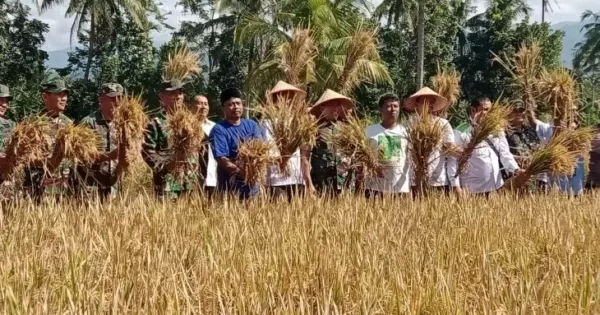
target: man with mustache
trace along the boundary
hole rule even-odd
[[[154,117],[153,117],[146,128],[146,135],[142,150],[142,156],[144,160],[153,171],[153,180],[155,195],[160,198],[175,198],[191,191],[197,181],[195,172],[188,169],[185,174],[175,174],[174,172],[181,162],[172,160],[172,149],[169,145],[168,141],[169,137],[167,114],[172,112],[179,107],[183,105],[185,88],[183,84],[180,80],[162,81],[159,96],[161,104],[161,111]],[[192,158],[186,162],[192,165],[197,165],[197,158]]]
[[[220,99],[224,115],[224,119],[215,125],[212,129],[209,140],[212,152],[214,157],[217,162],[217,190],[222,193],[228,194],[230,193],[238,195],[240,200],[245,200],[257,194],[259,187],[247,185],[244,181],[245,175],[242,169],[236,163],[239,144],[252,139],[262,139],[260,131],[257,123],[251,120],[242,118],[244,110],[243,95],[238,89],[234,88],[225,89],[221,94]]]
[[[25,179],[23,185],[26,191],[30,196],[39,201],[43,195],[53,195],[58,197],[73,194],[75,188],[75,173],[71,165],[67,162],[50,160],[49,164],[59,164],[50,166],[56,170],[51,173],[47,170],[48,165],[32,165],[25,170]],[[54,71],[49,71],[41,85],[41,93],[44,106],[43,115],[49,119],[51,124],[51,135],[54,139],[57,133],[60,128],[72,123],[71,119],[63,114],[67,104],[69,91],[66,82]]]
[[[203,145],[203,149],[200,153],[199,174],[200,179],[203,183],[203,187],[208,197],[211,198],[216,188],[216,180],[217,182],[216,173],[217,165],[212,152],[209,141],[209,136],[212,129],[216,124],[208,118],[210,106],[207,97],[200,95],[196,95],[190,109],[194,114],[198,115],[201,121],[201,127],[204,134]]]

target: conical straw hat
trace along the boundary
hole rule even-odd
[[[417,106],[416,101],[420,97],[427,96],[434,97],[436,101],[432,105],[433,109],[434,113],[441,110],[448,106],[448,101],[443,97],[434,91],[427,87],[425,87],[420,90],[408,98],[404,102],[404,108],[409,111],[415,111]]]
[[[339,101],[342,105],[348,109],[352,109],[354,106],[354,101],[351,99],[330,89],[327,89],[317,102],[311,107],[310,111],[314,114],[317,109],[322,106],[327,104],[328,102],[335,101]]]
[[[304,95],[306,94],[306,92],[290,84],[283,81],[278,81],[276,85],[268,92],[272,96],[278,93],[285,92],[292,92]]]

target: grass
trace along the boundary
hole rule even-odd
[[[235,203],[209,203],[198,200],[184,200],[177,203],[160,203],[140,195],[105,205],[93,204],[86,210],[67,204],[39,208],[24,201],[14,207],[10,216],[3,218],[0,236],[0,311],[5,314],[388,314],[598,314],[600,255],[599,216],[596,195],[573,200],[554,195],[529,197],[517,200],[509,196],[494,196],[490,200],[473,198],[458,202],[453,198],[433,197],[423,201],[400,200],[380,206],[347,196],[335,203],[319,203],[309,200],[277,205],[256,201],[246,208]]]

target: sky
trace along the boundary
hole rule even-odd
[[[32,3],[32,15],[46,23],[50,26],[50,30],[46,37],[46,42],[42,49],[50,51],[69,49],[70,45],[70,31],[73,20],[65,17],[64,15],[66,4],[54,7],[54,8],[39,15]],[[595,12],[600,12],[600,1],[596,0],[556,0],[556,2],[552,2],[553,12],[547,13],[546,17],[548,22],[555,23],[570,21],[579,21],[582,12],[586,10],[591,10]],[[161,9],[165,12],[170,12],[167,18],[167,23],[176,28],[180,25],[181,21],[190,20],[195,20],[195,17],[183,13],[183,9],[176,5],[177,0],[164,0]],[[533,19],[537,21],[541,20],[541,6],[542,0],[527,0],[533,9]],[[160,43],[168,41],[171,35],[169,30],[163,30],[162,32],[153,34],[155,42]],[[486,0],[475,0],[479,11],[485,10]],[[374,0],[375,4],[381,0]]]

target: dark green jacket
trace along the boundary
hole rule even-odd
[[[81,177],[85,179],[85,185],[97,187],[101,189],[110,189],[116,185],[117,179],[116,169],[118,160],[113,160],[95,164],[90,167],[80,167],[78,171]],[[113,127],[112,122],[105,120],[101,112],[98,111],[83,119],[81,124],[95,131],[100,141],[99,146],[99,151],[103,153],[108,153],[116,149],[118,142],[116,129]]]
[[[3,117],[0,117],[0,152],[4,152],[4,151],[14,129],[15,125],[14,121],[7,119]]]
[[[334,133],[337,132],[335,125],[328,125],[320,128],[318,137],[316,143],[311,152],[311,179],[316,188],[319,189],[325,188],[338,190],[348,185],[350,180],[348,172],[341,169],[342,158],[331,144],[329,140]]]

